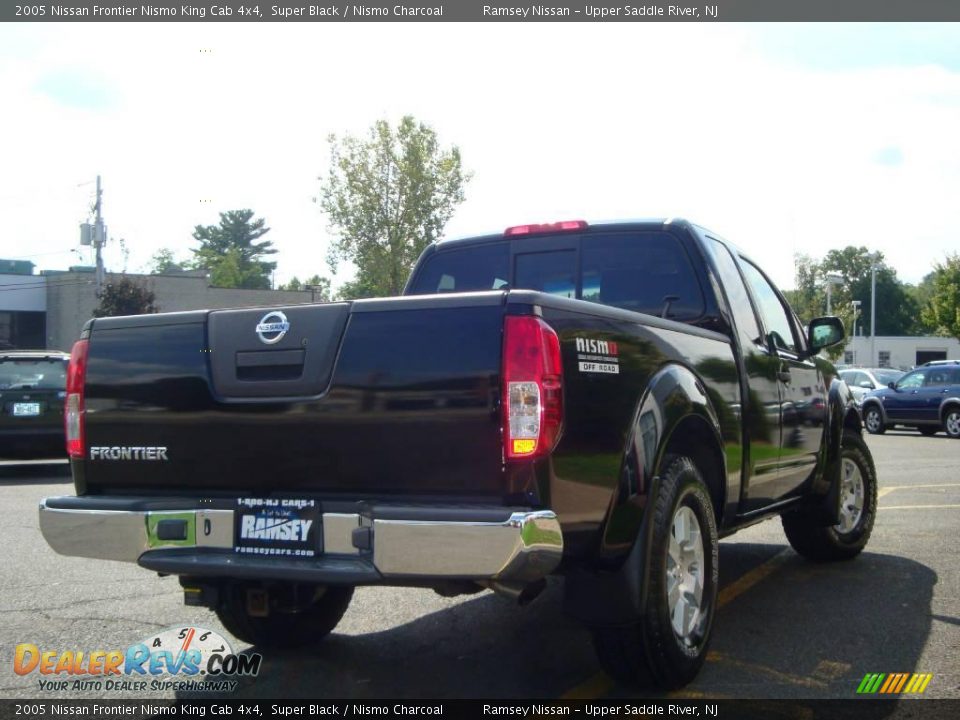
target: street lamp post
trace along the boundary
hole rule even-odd
[[[839,285],[843,283],[843,277],[836,274],[829,274],[825,276],[827,297],[827,315],[832,315],[832,285]]]
[[[860,314],[861,301],[852,299],[851,304],[854,310],[853,319],[852,339],[853,355],[853,364],[856,364],[857,356],[857,323],[859,312]]]

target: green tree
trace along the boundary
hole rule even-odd
[[[916,304],[921,310],[921,320],[925,333],[934,333],[937,327],[930,325],[924,318],[922,311],[926,308],[934,294],[935,289],[934,282],[936,271],[932,271],[924,276],[918,285],[905,284],[905,289],[912,298]]]
[[[828,275],[840,276],[840,281],[832,286],[831,295],[832,312],[843,319],[848,330],[852,327],[853,313],[852,300],[861,301],[861,312],[858,324],[865,336],[872,332],[870,325],[871,303],[871,271],[873,255],[867,247],[848,246],[830,251],[819,262],[806,256],[797,256],[796,289],[790,293],[790,299],[798,315],[805,324],[818,315],[826,315],[826,287]],[[896,271],[884,262],[882,253],[876,253],[878,267],[876,275],[877,335],[912,335],[923,331],[923,324],[919,319],[919,307],[907,287],[896,277]]]
[[[154,313],[158,312],[155,302],[155,295],[142,284],[130,278],[123,277],[117,280],[106,283],[103,288],[98,307],[93,310],[93,317],[108,317]]]
[[[786,298],[800,319],[805,323],[815,317],[825,315],[826,298],[818,262],[806,254],[794,254],[796,268],[795,277],[796,289],[783,292]]]
[[[196,226],[192,236],[200,243],[200,247],[192,250],[195,256],[195,266],[209,271],[213,286],[255,289],[270,289],[270,274],[276,267],[276,262],[265,261],[263,257],[277,253],[270,240],[257,241],[271,229],[266,227],[264,218],[253,220],[254,210],[245,209],[220,213],[220,225]]]
[[[463,188],[471,175],[462,169],[460,153],[458,147],[441,148],[434,130],[406,115],[394,129],[385,119],[375,123],[365,138],[328,136],[331,154],[329,174],[321,179],[321,191],[316,201],[329,218],[336,235],[328,254],[328,261],[333,271],[342,260],[352,262],[356,268],[356,279],[340,289],[345,298],[399,294],[414,263],[426,246],[438,239],[445,225],[464,198]]]
[[[932,292],[928,302],[922,311],[923,320],[938,334],[946,336],[952,336],[960,339],[960,254],[950,254],[943,263],[936,264],[932,279]]]
[[[153,254],[148,264],[148,268],[151,273],[158,274],[177,273],[182,272],[187,269],[187,263],[182,261],[177,260],[172,250],[168,248],[161,248]]]
[[[331,282],[328,278],[315,275],[302,282],[295,276],[288,282],[279,286],[278,289],[289,291],[307,291],[311,292],[313,301],[320,302],[329,302],[331,298]]]

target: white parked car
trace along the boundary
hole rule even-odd
[[[888,386],[888,383],[897,381],[903,376],[904,372],[888,368],[849,368],[840,371],[839,376],[849,387],[858,406],[860,405],[865,395],[872,390]]]

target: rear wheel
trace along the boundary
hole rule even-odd
[[[677,688],[691,681],[702,666],[707,652],[716,605],[718,578],[718,541],[715,517],[710,497],[698,468],[689,457],[675,456],[667,460],[653,508],[652,548],[649,557],[649,581],[644,613],[640,621],[627,627],[597,629],[594,634],[595,647],[604,670],[621,683],[628,685],[654,685],[664,688]]]
[[[788,513],[782,516],[782,523],[788,540],[795,551],[807,558],[819,562],[823,562],[852,559],[862,551],[869,539],[875,518],[877,503],[877,486],[875,468],[869,451],[859,434],[849,432],[844,434],[841,455],[840,502],[840,522],[833,526],[820,526],[808,514],[801,512]]]
[[[917,429],[922,435],[927,436],[933,436],[938,432],[940,428],[933,426],[919,426]]]
[[[960,438],[960,406],[950,406],[946,411],[944,415],[944,429],[949,437],[954,438]]]
[[[875,404],[871,404],[864,412],[863,418],[865,426],[869,433],[874,434],[883,434],[886,430],[881,411]]]
[[[221,606],[215,611],[225,629],[242,641],[263,647],[296,647],[320,641],[334,629],[346,611],[353,594],[353,587],[299,585],[274,585],[266,587],[253,583],[234,583],[224,588]]]

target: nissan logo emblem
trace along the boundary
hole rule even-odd
[[[256,332],[260,340],[266,344],[274,344],[280,341],[287,333],[290,327],[290,323],[284,313],[280,311],[271,311],[262,317],[256,327]]]

